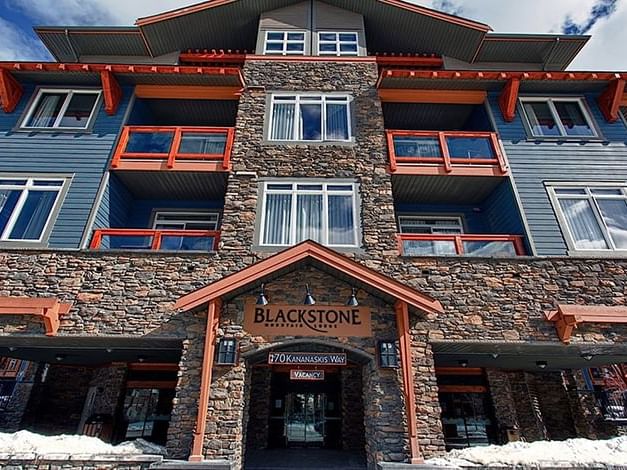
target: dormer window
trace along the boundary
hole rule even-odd
[[[301,31],[267,31],[265,36],[264,49],[264,54],[269,55],[305,55],[305,32]]]
[[[358,33],[354,32],[318,32],[318,54],[322,56],[326,55],[343,56],[358,56]]]

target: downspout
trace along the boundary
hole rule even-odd
[[[67,42],[72,52],[72,54],[76,63],[80,62],[79,57],[75,48],[72,42],[70,34],[68,29],[66,28],[64,31]]]

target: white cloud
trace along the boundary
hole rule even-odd
[[[17,60],[40,60],[48,55],[43,45],[33,38],[26,35],[11,23],[0,17],[0,37],[3,39],[0,42],[0,60],[12,61]]]
[[[430,7],[443,5],[465,16],[491,25],[496,32],[533,33],[560,33],[567,16],[577,23],[586,21],[596,0],[527,0],[521,1],[505,0],[413,0],[414,3]],[[5,0],[8,5],[21,10],[33,19],[34,23],[49,24],[131,25],[138,18],[193,4],[195,0]],[[579,69],[598,69],[627,70],[627,56],[623,50],[623,44],[627,44],[627,0],[620,0],[617,12],[608,19],[601,19],[591,31],[593,37],[573,67]]]

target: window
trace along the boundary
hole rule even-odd
[[[53,129],[87,129],[95,113],[96,106],[99,101],[100,91],[88,90],[72,90],[40,89],[22,124],[22,128]]]
[[[292,32],[288,31],[267,31],[265,37],[264,50],[264,54],[271,55],[305,55],[305,32],[296,31]]]
[[[267,246],[287,246],[296,244],[306,240],[312,240],[328,246],[343,247],[358,247],[358,215],[356,197],[356,183],[326,182],[289,183],[266,182],[264,188],[261,228],[261,244]]]
[[[153,228],[157,230],[201,231],[197,235],[195,233],[183,236],[171,235],[162,235],[160,250],[181,251],[213,251],[216,247],[216,235],[207,236],[201,232],[208,231],[217,231],[219,227],[219,213],[215,212],[157,212],[154,217]]]
[[[627,107],[621,107],[620,110],[620,114],[622,118],[624,124],[627,126]]]
[[[44,237],[45,231],[60,201],[60,195],[63,189],[66,179],[0,178],[0,241],[18,241],[41,242]]]
[[[521,98],[521,102],[531,134],[535,137],[596,137],[597,133],[582,98]]]
[[[276,141],[350,141],[351,137],[350,114],[350,97],[345,95],[272,95],[271,112],[269,131],[269,140]]]
[[[410,234],[463,234],[462,222],[460,217],[444,217],[422,216],[399,216],[399,225],[401,233]]]
[[[318,32],[318,55],[354,56],[358,55],[358,34],[355,32]]]
[[[560,220],[565,227],[564,233],[570,246],[576,250],[627,250],[627,188],[623,187],[599,185],[590,187],[573,185],[566,185],[557,187],[548,186],[548,190]]]
[[[214,231],[218,230],[219,222],[219,214],[216,212],[156,212],[154,220],[153,228],[157,230],[199,230]]]
[[[237,340],[230,338],[223,338],[219,340],[217,350],[217,358],[216,363],[219,365],[231,365],[236,364],[237,360]]]
[[[385,368],[394,368],[398,367],[398,350],[397,345],[395,341],[380,341],[379,344],[379,361],[380,367]]]

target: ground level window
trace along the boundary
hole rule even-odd
[[[597,186],[564,186],[548,186],[548,190],[559,218],[563,225],[562,229],[569,245],[576,250],[627,250],[627,187]]]
[[[132,388],[127,390],[124,403],[124,418],[126,425],[126,430],[124,436],[124,440],[142,438],[158,444],[165,445],[167,438],[167,431],[169,424],[172,407],[172,403],[175,393],[175,389],[139,388]]]
[[[65,183],[65,179],[5,178],[0,178],[0,241],[21,241],[38,242],[42,241],[44,233],[60,200],[60,195]]]
[[[266,182],[264,188],[261,228],[261,244],[268,246],[287,246],[296,244],[306,240],[312,240],[328,246],[343,247],[358,247],[358,216],[356,183],[314,182],[291,183],[275,182]]]

